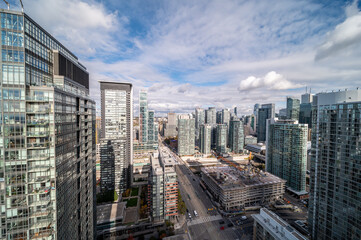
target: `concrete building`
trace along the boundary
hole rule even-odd
[[[164,132],[164,136],[167,137],[176,137],[177,135],[177,114],[175,113],[168,113],[168,123],[167,121],[166,126]]]
[[[208,124],[202,124],[200,127],[200,152],[204,154],[211,154],[211,145],[212,127]]]
[[[266,144],[267,148],[266,155],[266,170],[271,173],[287,181],[286,186],[293,192],[299,196],[306,195],[306,178],[307,156],[307,147],[308,129],[307,124],[298,124],[298,122],[294,120],[284,120],[268,119],[267,139]]]
[[[257,124],[257,141],[260,142],[265,142],[266,140],[266,123],[267,119],[270,119],[275,117],[275,106],[272,102],[272,104],[265,104],[261,105],[261,109],[260,107],[258,111]]]
[[[309,239],[302,235],[297,231],[289,224],[277,215],[271,211],[265,208],[262,208],[259,214],[253,214],[252,216],[254,220],[254,226],[253,239],[256,240],[305,240]]]
[[[188,115],[179,115],[178,118],[178,154],[181,155],[193,155],[195,150],[195,119]]]
[[[286,181],[266,172],[261,172],[257,173],[257,170],[249,166],[242,171],[229,166],[222,166],[220,167],[205,167],[201,169],[201,178],[207,188],[225,211],[236,211],[243,210],[247,207],[252,206],[259,206],[271,203],[282,198],[285,190],[285,183]]]
[[[297,120],[299,119],[300,105],[300,100],[292,97],[287,97],[287,119],[292,119]]]
[[[102,82],[101,80],[100,85],[101,95],[102,137],[100,145],[101,177],[101,187],[102,191],[115,190],[119,195],[129,187],[131,183],[131,169],[133,153],[133,114],[132,97],[133,93],[132,84],[128,83],[108,82]]]
[[[151,168],[149,180],[148,190],[150,194],[148,195],[149,197],[149,204],[150,214],[153,220],[155,221],[159,221],[164,219],[164,174],[162,166],[160,164],[159,158],[159,154],[160,153],[156,152],[152,154],[151,155]]]
[[[227,149],[227,135],[228,129],[226,124],[219,124],[217,125],[216,142],[217,142],[216,147],[218,153],[226,153]]]
[[[243,152],[244,148],[244,129],[243,122],[239,120],[233,120],[231,121],[230,122],[230,127],[229,131],[230,139],[229,143],[230,147],[230,150],[235,153],[239,153]]]
[[[77,57],[26,14],[22,12],[0,9],[1,18],[2,52],[0,75],[1,108],[0,113],[0,214],[1,224],[0,239],[94,239],[96,215],[95,202],[95,167],[96,139],[95,130],[96,124],[95,111],[95,103],[89,96],[89,74],[84,66],[78,61]]]
[[[149,201],[150,211],[152,218],[156,221],[168,220],[178,215],[178,189],[177,176],[174,167],[175,164],[173,160],[170,166],[168,154],[165,149],[164,149],[151,155],[151,173],[149,177]]]
[[[313,123],[311,154],[310,189],[309,220],[309,229],[313,239],[361,239],[361,197],[360,192],[361,184],[360,163],[361,155],[360,151],[361,99],[361,89],[351,90],[325,93],[320,93],[314,96],[312,109]]]

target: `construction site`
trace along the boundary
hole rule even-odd
[[[221,160],[226,163],[221,165],[201,168],[201,178],[206,188],[225,211],[231,212],[244,210],[250,208],[266,206],[282,198],[285,191],[285,185],[286,181],[280,178],[253,166],[250,162],[245,165],[239,165],[222,157],[217,157]]]

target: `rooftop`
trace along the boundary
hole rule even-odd
[[[255,214],[251,216],[266,229],[273,237],[277,239],[288,240],[306,240],[307,238],[302,235],[276,214],[269,210],[265,208],[261,208],[260,214]]]
[[[119,203],[109,204],[97,206],[97,224],[101,224],[114,221],[123,219],[124,213],[125,207],[126,209],[126,202],[117,202]]]
[[[230,166],[226,165],[214,167],[205,167],[201,169],[202,173],[206,174],[212,178],[219,185],[223,188],[239,188],[250,187],[267,184],[281,183],[281,182],[285,183],[286,181],[282,179],[267,172],[260,171],[256,168],[250,165],[245,166],[242,171]]]

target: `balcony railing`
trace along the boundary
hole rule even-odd
[[[52,101],[53,100],[48,97],[40,96],[27,96],[26,99],[28,101],[44,102]]]
[[[49,154],[37,154],[35,155],[28,155],[27,159],[28,161],[31,160],[47,160],[51,157],[50,156]]]
[[[49,124],[49,120],[47,119],[36,119],[32,120],[28,120],[27,123],[29,125],[45,125]]]
[[[29,143],[27,144],[27,148],[36,148],[34,149],[39,148],[46,148],[50,146],[50,142],[48,140],[47,142],[35,143]]]
[[[49,136],[50,132],[49,134],[49,131],[43,131],[39,132],[27,132],[27,137],[44,137]]]

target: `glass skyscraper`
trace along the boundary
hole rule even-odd
[[[89,75],[84,66],[79,63],[78,58],[28,16],[21,12],[0,9],[1,19],[1,73],[0,95],[1,99],[0,130],[0,239],[94,239],[95,206],[95,102],[89,98]]]
[[[101,183],[101,188],[103,192],[110,190],[115,190],[119,195],[130,186],[131,180],[131,171],[130,167],[132,163],[133,151],[133,143],[132,138],[133,130],[133,110],[132,101],[133,91],[132,84],[128,83],[108,82],[100,82],[101,98],[101,137],[102,137],[100,145]]]
[[[307,146],[308,128],[306,124],[299,124],[294,120],[283,120],[275,121],[275,119],[268,120],[267,138],[266,147],[267,145],[266,156],[266,170],[271,173],[287,181],[286,186],[295,193],[300,196],[306,194],[306,175],[307,153]]]
[[[230,121],[230,126],[229,133],[230,137],[229,138],[229,142],[230,148],[232,152],[237,153],[243,152],[244,148],[244,129],[243,122],[237,119]]]
[[[325,93],[320,93],[314,96],[312,107],[313,122],[310,177],[309,227],[312,239],[361,239],[361,154],[360,150],[361,138],[360,132],[361,120],[361,90],[353,90],[351,91],[345,91]]]
[[[181,155],[193,155],[195,150],[195,119],[190,117],[189,115],[179,115],[178,118],[178,154]]]
[[[258,109],[258,113],[256,118],[257,120],[257,128],[256,126],[257,134],[257,141],[260,142],[265,142],[266,140],[266,123],[267,119],[270,119],[275,117],[275,104],[271,103],[273,104],[264,104],[260,106],[262,107]]]
[[[299,120],[300,104],[300,100],[295,98],[289,97],[287,97],[287,119],[293,119],[298,121]]]
[[[200,152],[204,154],[210,154],[211,152],[211,144],[212,128],[210,125],[206,124],[202,124],[201,126],[200,124]]]
[[[226,124],[218,124],[216,129],[216,149],[218,153],[226,153],[227,147],[227,136],[228,128]]]

